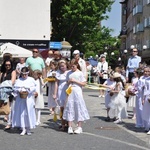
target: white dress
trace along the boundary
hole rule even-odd
[[[54,99],[53,98],[54,90],[55,86],[55,82],[49,82],[47,83],[48,89],[48,108],[52,108],[56,107],[56,103]],[[56,71],[54,71],[50,70],[47,74],[47,77],[52,76],[53,73],[56,73]],[[57,75],[56,74],[56,76],[57,76]]]
[[[31,128],[29,129],[35,128],[36,122],[35,107],[35,103],[33,93],[34,93],[36,89],[36,85],[35,80],[31,77],[27,77],[27,79],[20,78],[16,80],[16,83],[14,85],[14,90],[16,97],[15,105],[14,106],[12,121],[12,127],[19,127],[26,128],[24,127]],[[21,98],[19,94],[19,91],[25,90],[24,89],[23,87],[30,89],[26,91],[30,92],[29,93],[26,99]]]
[[[144,122],[144,124],[146,129],[150,128],[150,102],[147,100],[150,99],[150,77],[146,79],[145,82],[145,90],[144,88],[145,102],[143,106],[142,117],[142,118]]]
[[[136,95],[132,96],[131,95],[129,96],[128,105],[130,107],[136,107]],[[132,86],[136,86],[135,85],[138,81],[138,77],[135,78],[135,76],[132,80]]]
[[[87,120],[90,118],[86,107],[85,102],[83,98],[82,89],[82,87],[76,84],[72,84],[72,90],[71,94],[68,95],[68,97],[64,111],[63,115],[63,119],[69,121],[78,121],[76,122]],[[81,82],[85,82],[87,80],[84,77],[82,72],[81,71],[77,71],[73,72],[74,71],[69,71],[67,75],[67,79],[68,79],[72,78],[77,80]]]
[[[108,106],[111,100],[110,91],[110,90],[108,87],[105,92],[105,107],[108,108],[110,107]],[[103,83],[108,86],[115,87],[116,83],[115,81],[110,81],[112,80],[108,79]]]
[[[66,81],[68,80],[66,79],[67,73],[68,71],[63,72],[65,73],[58,72],[57,76],[56,77],[58,81],[58,93],[57,98],[58,96],[58,102],[61,107],[64,107],[65,103],[67,99],[66,88],[67,90],[68,85]]]
[[[126,102],[125,93],[123,89],[122,83],[121,82],[117,83],[120,84],[121,89],[119,93],[114,93],[113,97],[112,95],[111,98],[111,102],[109,104],[110,109],[109,114],[111,118],[111,116],[114,117],[118,117],[119,119],[123,119],[127,118]]]
[[[36,84],[36,91],[38,94],[38,95],[35,99],[35,108],[39,109],[43,109],[44,107],[44,103],[43,92],[42,85],[40,81],[40,79],[36,79],[38,80],[35,80]]]

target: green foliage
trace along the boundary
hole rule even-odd
[[[111,6],[112,2],[109,0],[60,0],[52,0],[52,4],[51,6],[52,10],[51,15],[51,19],[53,28],[52,33],[52,41],[60,41],[64,38],[72,44],[73,48],[78,48],[82,50],[80,51],[85,51],[85,44],[86,40],[92,38],[90,37],[91,33],[94,36],[93,31],[96,25],[102,20],[107,18],[108,16],[105,15],[106,11],[110,11]],[[97,32],[95,31],[94,31],[95,34]]]

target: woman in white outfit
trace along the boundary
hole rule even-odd
[[[68,122],[69,127],[68,129],[68,133],[71,134],[73,133],[72,124],[73,121],[77,121],[78,125],[77,129],[73,132],[77,134],[83,133],[82,132],[82,122],[89,119],[89,115],[86,107],[85,102],[83,98],[82,87],[83,86],[86,84],[86,80],[83,74],[78,68],[79,68],[79,64],[73,59],[71,62],[71,72],[70,70],[67,74],[67,80],[70,87],[71,85],[71,92],[68,96],[68,97],[64,111],[63,115],[63,119],[67,120]]]
[[[14,109],[12,124],[12,127],[21,127],[22,129],[22,131],[20,135],[25,135],[27,132],[27,135],[31,135],[30,129],[31,129],[35,128],[36,122],[35,108],[34,93],[36,89],[36,85],[35,80],[31,77],[28,76],[29,72],[29,70],[27,67],[23,67],[21,70],[21,76],[18,80],[17,78],[15,85],[14,83],[14,94],[16,97],[16,99]],[[26,98],[22,98],[20,94],[21,91],[25,91],[29,93],[28,94]]]

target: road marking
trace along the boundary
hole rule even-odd
[[[141,146],[131,143],[125,142],[120,140],[107,137],[94,134],[86,132],[83,132],[83,134],[84,134],[92,136],[101,138],[106,140],[110,140],[116,142],[123,143],[121,144],[126,144],[126,145],[138,148],[145,150],[149,150],[150,149],[142,146]]]

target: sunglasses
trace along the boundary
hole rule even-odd
[[[137,51],[131,51],[134,52],[139,52]]]
[[[5,66],[11,66],[11,64],[5,64]]]
[[[38,51],[33,51],[33,53],[38,53]]]

